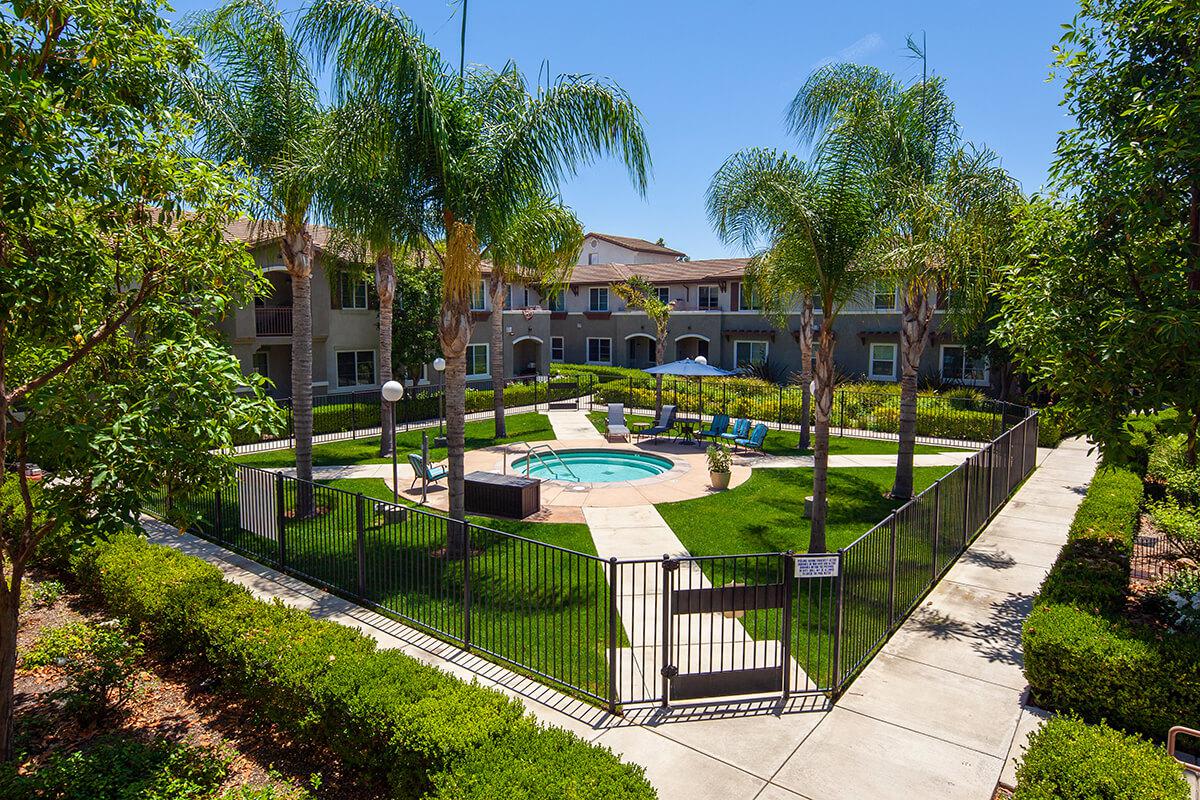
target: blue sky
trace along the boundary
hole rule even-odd
[[[857,0],[839,2],[614,0],[584,2],[555,0],[469,0],[467,60],[499,66],[511,58],[532,76],[547,59],[553,73],[590,73],[609,77],[625,88],[643,111],[655,168],[646,198],[639,197],[618,165],[606,161],[588,168],[563,186],[563,197],[590,230],[657,239],[698,258],[743,254],[717,240],[705,216],[704,194],[711,176],[729,154],[748,146],[784,147],[804,153],[783,131],[783,110],[812,68],[827,60],[850,60],[876,65],[908,78],[919,75],[919,66],[906,57],[905,35],[926,36],[931,70],[945,76],[967,138],[991,146],[1027,192],[1043,186],[1058,132],[1070,123],[1059,104],[1061,86],[1047,82],[1052,47],[1078,7],[1070,0],[1017,0],[1013,2]],[[448,0],[412,0],[399,4],[455,64],[459,49],[459,4]],[[219,0],[175,0],[178,14],[213,6]],[[303,0],[281,0],[285,8],[300,8]]]

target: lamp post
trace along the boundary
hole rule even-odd
[[[446,439],[443,428],[445,394],[444,371],[446,367],[446,362],[444,358],[439,357],[434,359],[433,366],[439,377],[439,432],[434,441],[434,447],[446,447]]]
[[[390,405],[391,424],[387,433],[391,440],[393,491],[394,502],[398,503],[398,475],[397,452],[395,441],[395,403],[404,397],[404,384],[393,380],[384,383],[381,389],[382,399]]]

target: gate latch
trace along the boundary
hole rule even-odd
[[[666,665],[660,669],[660,674],[668,679],[676,677],[679,672],[678,667],[674,665]]]

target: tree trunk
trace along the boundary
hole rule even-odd
[[[493,277],[491,300],[492,304],[491,321],[490,367],[493,386],[493,392],[495,439],[506,437],[506,429],[504,395],[505,382],[503,313],[506,285],[502,279]]]
[[[17,633],[22,581],[22,575],[19,569],[14,569],[7,586],[0,586],[0,755],[5,763],[13,760],[13,737],[15,702],[14,694],[17,653]]]
[[[379,373],[378,380],[381,385],[393,379],[392,348],[394,303],[396,288],[395,269],[390,250],[386,249],[380,253],[375,262],[375,282],[379,303]],[[380,456],[390,456],[394,447],[395,437],[395,425],[394,404],[381,402],[381,423]]]
[[[833,385],[834,377],[832,321],[823,317],[819,340],[816,369],[815,422],[813,496],[810,541],[808,551],[814,553],[826,552],[827,489],[830,423],[833,401]]]
[[[901,367],[901,386],[899,424],[899,442],[895,480],[890,495],[894,500],[909,500],[913,493],[913,459],[915,448],[917,413],[917,384],[920,360],[928,343],[933,310],[928,292],[919,287],[909,286],[904,293],[899,347]]]
[[[312,235],[305,222],[296,229],[287,233],[282,240],[283,257],[292,282],[292,315],[293,319],[291,385],[297,485],[295,515],[300,518],[312,517],[314,511],[312,488],[312,444],[313,422],[312,389],[312,360],[313,352],[311,293],[312,261]]]
[[[655,424],[657,424],[657,418],[661,412],[662,404],[663,374],[656,374],[656,404],[655,415],[656,419]],[[655,355],[656,365],[661,365],[665,359],[665,334],[656,338]]]
[[[471,336],[470,287],[478,275],[478,252],[474,231],[470,226],[457,222],[449,212],[444,212],[447,245],[444,268],[443,299],[439,317],[439,336],[444,358],[447,363],[445,373],[445,404],[448,462],[449,514],[453,521],[465,521],[464,494],[465,401],[466,375],[465,352]],[[457,557],[465,554],[465,529],[460,525],[451,525],[448,534],[449,555]]]
[[[810,449],[811,383],[813,378],[812,361],[812,355],[814,308],[812,296],[808,294],[802,307],[801,320],[801,328],[799,336],[799,344],[801,352],[801,376],[802,390],[801,425],[798,445],[798,449],[805,450]]]

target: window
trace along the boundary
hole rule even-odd
[[[487,295],[486,280],[481,279],[472,289],[470,300],[470,309],[473,311],[482,311],[486,310],[486,299]]]
[[[587,359],[588,363],[597,364],[603,364],[607,365],[611,364],[611,338],[587,338]]]
[[[547,298],[547,306],[550,311],[555,312],[565,312],[566,308],[565,297],[565,293],[560,291]]]
[[[471,344],[466,347],[466,377],[471,378],[489,377],[489,344]]]
[[[341,309],[368,309],[369,285],[366,280],[353,280],[347,275],[343,273],[341,277]]]
[[[961,345],[942,345],[941,350],[941,375],[943,380],[966,384],[979,385],[986,385],[989,379],[988,374],[988,363],[986,357],[970,358],[965,347]]]
[[[552,361],[563,362],[565,352],[564,342],[564,337],[560,336],[551,336],[551,353],[550,357]]]
[[[742,311],[757,310],[761,310],[761,303],[757,291],[743,283],[739,295],[739,299],[738,310]]]
[[[702,286],[697,287],[697,307],[701,310],[717,310],[719,307],[719,291],[717,286]]]
[[[509,284],[506,288],[506,292],[504,300],[504,310],[513,310],[513,287]]]
[[[669,287],[656,287],[655,291],[657,299],[664,304],[669,304],[670,300],[670,292]]]
[[[896,286],[893,284],[880,282],[875,285],[873,293],[873,308],[878,311],[888,311],[897,309]]]
[[[269,355],[267,350],[260,350],[252,353],[252,359],[251,372],[255,373],[265,378],[269,376]]]
[[[589,291],[589,310],[595,312],[605,312],[609,310],[609,291],[607,287],[592,287]]]
[[[735,341],[734,349],[735,357],[735,364],[738,369],[767,362],[769,344],[765,341]]]
[[[376,384],[375,359],[375,351],[344,351],[336,353],[337,365],[337,379],[339,387],[370,385]]]
[[[895,380],[896,367],[897,345],[889,343],[874,343],[870,345],[868,377],[874,380]]]
[[[588,254],[588,258],[587,262],[590,266],[598,263],[597,258],[597,254],[593,252]]]

